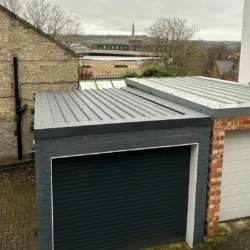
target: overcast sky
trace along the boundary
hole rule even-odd
[[[197,38],[208,40],[241,40],[242,25],[243,17],[243,6],[244,0],[152,0],[67,0],[53,0],[69,11],[78,14],[83,23],[85,34],[130,34],[133,20],[135,21],[136,32],[140,34],[144,33],[146,28],[150,26],[157,18],[162,16],[169,17],[175,17],[186,18],[189,23],[197,26],[200,30]]]

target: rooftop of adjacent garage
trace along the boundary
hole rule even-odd
[[[193,110],[139,90],[129,87],[123,88],[111,88],[82,90],[60,91],[45,91],[36,93],[35,116],[35,138],[50,138],[64,136],[72,136],[82,134],[92,134],[138,130],[149,129],[157,129],[171,127],[177,127],[201,125],[206,125],[210,123],[210,118],[203,114]]]
[[[126,83],[127,85],[147,92],[162,98],[196,110],[216,118],[242,116],[250,115],[250,87],[232,82],[202,77],[183,77],[181,78],[167,78],[133,79],[126,79]]]

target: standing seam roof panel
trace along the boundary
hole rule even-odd
[[[105,119],[109,119],[114,120],[114,115],[117,118],[122,118],[116,114],[114,114],[112,110],[108,109],[108,107],[97,99],[95,97],[95,102],[92,101],[93,97],[94,96],[90,95],[89,91],[85,90],[86,91],[80,91],[80,93],[79,94],[88,99],[90,106],[94,107],[94,109],[100,118]]]
[[[114,96],[114,95],[117,97],[130,104],[132,109],[135,109],[135,107],[140,110],[144,112],[139,112],[142,113],[144,117],[145,117],[147,113],[153,116],[156,116],[156,114],[164,115],[168,115],[172,113],[171,112],[167,112],[167,109],[165,114],[163,111],[163,113],[158,110],[157,110],[153,108],[154,104],[152,102],[152,107],[150,107],[150,110],[149,110],[144,107],[149,107],[147,101],[143,101],[139,98],[135,96],[132,95],[126,96],[126,93],[121,91],[117,91],[113,90],[115,91],[110,91],[110,94]],[[151,110],[153,111],[155,112],[151,112]],[[110,95],[108,96],[112,97]],[[151,106],[151,103],[150,104]],[[141,105],[143,106],[140,106]]]
[[[208,105],[218,106],[220,103],[218,100],[210,100],[212,99],[206,96],[204,97],[201,95],[193,94],[189,94],[185,93],[188,91],[182,92],[184,91],[177,90],[171,87],[163,85],[153,81],[154,80],[136,79],[132,79],[137,86],[142,85],[148,87],[146,88],[151,88],[158,89],[167,95],[167,93],[173,95],[175,95],[184,99],[196,100],[198,102],[204,104],[202,103],[206,103]],[[158,86],[156,85],[157,83],[158,85]],[[164,92],[163,90],[164,88]]]
[[[124,119],[127,117],[135,117],[124,110],[126,109],[118,106],[116,102],[115,104],[111,102],[110,102],[97,91],[89,90],[88,93],[90,95],[103,105],[102,108],[107,110],[108,111],[111,118],[112,119],[116,120],[119,119]],[[100,94],[97,94],[98,93]]]
[[[166,107],[159,106],[159,104],[151,103],[149,103],[149,100],[145,100],[142,98],[136,96],[136,95],[134,96],[131,95],[124,91],[124,92],[119,91],[119,93],[117,90],[117,94],[121,94],[125,96],[127,99],[131,100],[132,98],[133,97],[134,101],[132,102],[138,103],[142,105],[141,108],[143,110],[150,113],[149,109],[153,111],[157,114],[164,115],[175,115],[179,112],[177,111],[173,111],[170,109],[169,109]]]
[[[124,99],[120,98],[121,99],[115,97],[113,93],[111,95],[107,93],[107,89],[101,93],[99,92],[95,94],[100,95],[107,101],[108,101],[115,106],[117,106],[123,112],[130,117],[137,117],[138,115],[141,117],[145,117],[145,114],[142,112],[136,109],[133,105],[131,106],[129,102],[124,101]]]
[[[47,92],[47,95],[50,106],[51,112],[53,116],[55,122],[58,123],[65,123],[66,121],[66,120],[57,100],[55,95],[54,92]],[[52,104],[53,102],[53,106]]]
[[[198,95],[204,98],[205,98],[209,99],[209,96],[210,96],[210,100],[211,99],[219,103],[219,102],[223,102],[225,104],[229,104],[229,102],[224,101],[222,97],[222,99],[214,97],[211,97],[211,92],[210,95],[209,95],[206,95],[206,92],[202,91],[202,95],[196,88],[191,88],[193,87],[189,85],[188,88],[183,85],[184,84],[176,86],[178,83],[178,81],[176,79],[174,83],[171,83],[167,81],[161,82],[163,81],[156,79],[158,80],[152,80],[152,81],[157,83],[160,84],[165,87],[169,87],[173,89],[175,89],[184,93],[187,93],[191,95]],[[218,96],[215,94],[213,94],[213,96]]]
[[[202,88],[210,89],[211,89],[211,87],[209,88],[208,85],[213,86],[213,89],[220,92],[220,93],[225,94],[225,87],[217,86],[215,84],[211,84],[211,81],[207,81],[201,82],[200,80],[192,79],[185,79],[185,82],[191,83],[196,85],[198,87],[202,86]],[[227,97],[229,95],[233,97],[237,97],[239,100],[240,96],[244,96],[244,100],[248,101],[250,98],[250,92],[248,95],[243,89],[239,89],[228,87],[227,90],[227,94],[224,96]]]
[[[77,105],[82,112],[84,116],[89,120],[87,121],[96,120],[102,120],[102,119],[97,113],[94,109],[95,108],[91,107],[92,103],[88,102],[88,100],[81,98],[83,97],[78,94],[81,92],[74,90],[70,92],[67,92],[68,94]]]
[[[231,101],[240,102],[240,101],[237,95],[232,95],[231,93],[227,93],[227,97],[224,93],[226,92],[221,93],[223,94],[218,93],[218,89],[216,92],[216,94],[214,90],[211,90],[211,88],[203,86],[204,85],[199,85],[195,82],[187,81],[189,80],[184,79],[184,82],[187,83],[188,83],[188,88],[192,90],[193,91],[198,91],[198,89],[202,90],[202,94],[203,93],[207,94],[207,96],[211,96],[211,95],[215,96],[216,99],[222,101],[223,103],[223,98],[224,100],[226,96],[227,98],[227,99]],[[183,87],[187,86],[184,83],[183,85],[183,80],[176,79],[176,80],[174,83],[175,87],[177,85]],[[167,81],[163,81],[165,82],[162,84],[167,85],[168,83],[168,86],[171,85],[171,82]],[[232,102],[227,102],[230,103]],[[232,97],[229,97],[230,96]]]

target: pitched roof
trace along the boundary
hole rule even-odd
[[[78,57],[78,54],[60,42],[56,40],[51,36],[47,34],[33,25],[28,22],[22,18],[18,16],[0,4],[0,11],[2,11],[9,15],[11,17],[15,19],[21,23],[25,26],[33,30],[57,45],[72,55],[76,57]]]
[[[233,69],[233,61],[216,61],[216,63],[217,63],[220,75],[222,75],[227,72],[231,72]]]

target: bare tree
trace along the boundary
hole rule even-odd
[[[199,41],[193,41],[194,37],[197,32],[196,28],[188,25],[186,19],[175,18],[171,18],[159,17],[146,31],[148,36],[148,40],[146,41],[144,50],[153,52],[157,58],[154,62],[155,65],[166,70],[171,71],[175,71],[177,75],[185,76],[186,75],[198,75],[202,74],[203,63],[202,54],[202,43]]]
[[[0,0],[0,4],[14,13],[18,15],[21,15],[23,10],[23,6],[21,1],[19,0]]]
[[[208,57],[211,60],[223,60],[227,59],[227,55],[229,51],[229,49],[226,43],[224,42],[219,42],[217,43],[216,43],[212,46],[207,49]]]
[[[39,29],[52,36],[53,38],[62,42],[67,46],[69,46],[76,41],[76,35],[82,32],[82,28],[81,23],[79,19],[76,15],[69,13],[65,11],[57,4],[53,4],[47,0],[0,0],[5,3],[3,4],[12,11],[16,9],[21,16],[26,20],[35,26]]]

